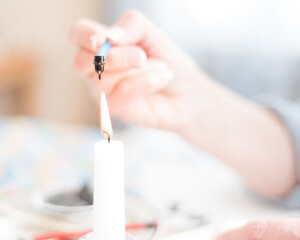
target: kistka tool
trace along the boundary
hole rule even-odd
[[[101,75],[104,70],[105,60],[105,58],[108,52],[111,47],[111,43],[107,41],[100,47],[100,48],[96,55],[95,57],[94,55],[94,62],[95,70],[99,77],[99,80],[101,80]]]

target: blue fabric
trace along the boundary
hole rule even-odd
[[[286,197],[277,201],[276,202],[289,208],[296,208],[300,209],[300,106],[299,102],[291,102],[277,97],[271,96],[263,96],[255,99],[266,107],[274,112],[281,120],[285,125],[288,130],[293,141],[296,152],[297,167],[298,179],[298,183],[291,191]]]

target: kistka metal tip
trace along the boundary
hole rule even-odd
[[[95,56],[94,59],[94,64],[96,73],[98,74],[99,80],[101,80],[101,75],[104,70],[105,61],[104,56]]]

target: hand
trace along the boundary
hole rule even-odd
[[[80,74],[87,78],[98,102],[100,91],[105,91],[112,115],[116,116],[127,122],[177,131],[189,125],[186,121],[194,118],[189,114],[198,110],[194,100],[199,98],[209,108],[207,104],[211,100],[208,77],[203,74],[191,59],[187,56],[148,20],[140,12],[130,11],[122,15],[113,27],[108,27],[86,19],[78,21],[73,27],[70,34],[71,39],[80,49],[75,61],[75,65]],[[106,39],[106,35],[113,46],[107,55],[105,69],[101,81],[98,80],[93,68],[93,57],[101,45]]]
[[[230,230],[224,233],[217,237],[217,240],[300,240],[300,219],[284,219],[280,220],[258,221],[252,222],[242,227]]]
[[[196,65],[191,58],[187,56],[144,16],[136,11],[128,11],[121,16],[114,26],[109,27],[86,19],[80,20],[71,28],[70,39],[80,48],[75,61],[76,68],[82,76],[88,79],[89,84],[97,102],[101,91],[105,91],[112,115],[116,116],[126,122],[170,130],[179,133],[198,146],[210,152],[212,148],[216,149],[225,145],[220,141],[215,141],[220,132],[227,128],[231,128],[234,122],[224,121],[224,117],[231,108],[231,103],[235,101],[229,92],[209,79]],[[101,81],[99,81],[92,62],[95,54],[107,37],[113,46],[107,55],[105,69]]]
[[[248,184],[259,193],[269,197],[277,197],[286,194],[297,180],[293,149],[291,139],[285,128],[276,116],[263,108],[237,95],[213,81],[200,70],[193,61],[174,44],[142,14],[136,11],[128,11],[122,15],[111,28],[87,19],[78,21],[71,29],[70,38],[79,48],[75,63],[76,68],[82,76],[88,79],[89,83],[98,103],[101,90],[106,92],[111,113],[126,122],[170,130],[178,133],[195,145],[222,160],[242,175]],[[107,37],[112,44],[112,48],[107,55],[105,69],[100,82],[94,70],[93,58],[100,46],[105,42]]]

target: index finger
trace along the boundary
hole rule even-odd
[[[100,47],[106,40],[106,26],[95,21],[88,19],[80,19],[72,26],[70,32],[69,37],[72,42],[79,47],[87,50],[93,52],[97,52]]]

